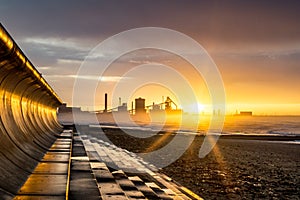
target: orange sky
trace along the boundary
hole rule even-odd
[[[198,1],[188,0],[183,2],[178,0],[167,1],[147,1],[129,0],[125,2],[115,1],[76,1],[72,3],[61,1],[38,1],[29,0],[25,5],[12,1],[7,1],[0,6],[0,20],[27,56],[63,100],[71,106],[74,83],[79,68],[85,58],[93,48],[104,40],[120,32],[139,27],[162,27],[172,29],[183,33],[191,37],[203,46],[216,64],[223,79],[227,103],[227,113],[231,114],[238,110],[251,110],[256,114],[283,114],[300,115],[300,28],[299,24],[300,14],[300,2],[291,0],[283,1],[241,1],[237,0],[223,1]],[[121,78],[122,72],[130,66],[154,62],[170,65],[188,78],[200,104],[210,104],[210,98],[203,79],[195,75],[179,57],[165,53],[144,51],[139,53],[133,52],[115,62],[101,84],[96,96],[98,108],[103,107],[103,95],[106,91],[111,94],[115,83],[134,84],[134,77]],[[140,88],[136,95],[147,99],[149,104],[154,100],[160,101],[162,96],[167,96],[166,91],[157,92],[157,86],[154,92],[149,87],[145,92]],[[134,91],[124,91],[115,95],[112,106],[117,106],[119,95],[125,101],[130,102],[134,95]],[[78,105],[88,110],[93,109],[84,102],[84,97],[90,94],[82,94],[83,101]],[[94,77],[82,77],[86,79],[94,78],[98,75],[94,73]],[[182,86],[181,82],[177,80],[178,88]],[[166,79],[175,80],[166,74]]]
[[[242,69],[236,62],[236,65],[224,62],[221,59],[216,61],[217,66],[222,65],[219,69],[223,79],[226,96],[227,114],[235,114],[236,111],[247,110],[253,111],[255,115],[298,115],[300,112],[300,108],[299,104],[300,94],[295,91],[293,80],[282,83],[282,78],[286,75],[279,73],[274,73],[266,63],[263,65],[259,62],[260,67],[252,67],[245,64]],[[198,103],[203,105],[201,112],[208,113],[212,113],[210,95],[203,78],[195,72],[190,64],[177,56],[167,52],[157,52],[150,50],[142,50],[124,56],[111,65],[109,69],[104,76],[123,76],[121,72],[140,64],[150,62],[156,62],[165,64],[180,72],[180,74],[188,79],[198,100]],[[122,97],[122,102],[127,102],[129,107],[131,107],[131,102],[135,98],[142,97],[146,99],[146,105],[150,105],[153,101],[159,104],[162,100],[162,96],[170,96],[180,105],[178,97],[179,94],[172,92],[168,85],[161,86],[156,84],[149,84],[145,86],[141,85],[137,85],[137,90],[121,92],[110,96],[113,108],[118,105],[118,97]],[[129,74],[125,75],[123,81],[119,82],[102,83],[97,92],[96,100],[99,106],[98,109],[103,109],[103,95],[105,92],[110,93],[116,85],[121,84],[126,86],[137,83],[137,79],[142,79],[148,72],[147,70],[146,74]],[[181,86],[182,82],[175,78],[177,82],[175,83],[177,88]],[[163,74],[162,76],[172,80],[171,74]],[[131,60],[134,54],[135,61]],[[190,109],[186,111],[192,112],[194,110]]]

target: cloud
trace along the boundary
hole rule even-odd
[[[79,65],[85,58],[88,54],[91,48],[75,40],[67,39],[63,39],[58,37],[54,38],[28,37],[30,38],[25,38],[19,42],[19,45],[24,52],[37,68],[40,67],[48,67],[50,66],[55,68],[55,66],[69,64]]]
[[[129,77],[111,76],[101,76],[103,77],[95,76],[91,76],[73,75],[44,75],[47,79],[51,80],[52,79],[58,79],[56,78],[63,79],[70,79],[68,78],[75,79],[81,79],[93,81],[98,80],[96,81],[107,82],[116,82],[123,81],[129,79]]]
[[[288,0],[284,2],[280,1],[241,1],[237,0],[225,1],[188,1],[183,2],[178,0],[157,2],[147,1],[132,0],[124,2],[120,1],[81,1],[75,0],[71,3],[67,1],[42,1],[38,2],[33,0],[26,1],[26,4],[22,4],[12,1],[3,2],[0,8],[0,15],[2,22],[9,26],[19,38],[28,37],[54,37],[58,35],[63,38],[90,38],[94,41],[100,38],[102,39],[122,31],[133,28],[147,26],[154,26],[170,28],[183,32],[204,42],[208,41],[226,44],[257,43],[264,43],[299,40],[299,24],[298,19],[300,18],[299,5],[299,1]]]
[[[42,67],[37,67],[38,70],[51,70],[53,68],[49,66],[44,66]]]
[[[52,37],[48,38],[30,37],[32,38],[26,38],[22,41],[25,43],[29,43],[36,44],[41,46],[50,47],[64,48],[68,49],[72,49],[80,51],[85,51],[89,50],[89,49],[82,47],[77,43],[71,40],[68,40],[60,38],[56,38]]]
[[[76,60],[72,59],[74,60],[70,59],[57,59],[57,63],[60,64],[72,64],[81,65],[82,63],[82,61],[80,60]]]
[[[155,62],[147,60],[129,60],[128,62],[130,63],[142,65],[140,64],[162,64],[158,62]]]
[[[28,48],[32,51],[39,51],[44,52],[48,56],[53,57],[59,59],[71,59],[83,60],[84,58],[88,53],[91,49],[92,48],[86,47],[80,43],[76,43],[75,41],[62,39],[60,38],[27,38],[21,41],[21,43],[27,47],[31,46]]]

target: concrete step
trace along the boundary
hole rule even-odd
[[[27,180],[20,189],[14,199],[65,199],[67,191],[68,173],[70,154],[70,149],[72,141],[70,137],[70,132],[65,131],[61,134],[63,138],[58,138],[53,144],[48,151],[44,156],[42,160],[36,167],[32,174],[28,178]]]
[[[133,198],[136,199],[145,199],[145,197],[142,192],[138,190],[138,189],[135,185],[127,176],[122,170],[117,170],[119,171],[113,171],[112,174],[114,177],[119,186],[121,187],[127,197],[131,199]]]
[[[137,155],[133,153],[115,146],[114,145],[96,138],[80,133],[81,138],[86,151],[86,153],[90,160],[93,160],[90,165],[98,185],[101,196],[104,199],[179,199],[177,200],[186,199],[201,199],[200,197],[163,174],[157,172],[157,168],[154,166],[146,162]]]
[[[157,172],[156,167],[144,161],[138,155],[96,138],[87,135],[75,133],[74,134],[70,131],[64,131],[61,137],[58,138],[48,151],[16,195],[14,199],[93,199],[179,199],[202,199],[186,188],[177,183],[165,175]]]
[[[72,149],[72,153],[70,169],[70,186],[69,193],[68,195],[69,199],[79,200],[84,199],[101,199],[100,197],[100,193],[98,187],[90,166],[90,161],[87,155],[80,137],[76,136],[74,136],[73,144]]]
[[[128,199],[121,187],[117,183],[112,173],[110,172],[105,163],[101,162],[90,162],[90,165],[92,169],[95,178],[97,182],[98,187],[101,194],[102,199]]]

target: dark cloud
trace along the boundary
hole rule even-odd
[[[57,44],[55,45],[36,43],[32,41],[28,42],[24,41],[20,43],[20,46],[24,49],[26,49],[26,55],[30,57],[31,59],[35,60],[36,65],[41,66],[50,66],[56,64],[58,60],[63,59],[61,60],[66,60],[83,61],[84,59],[88,54],[88,52],[92,49],[88,48],[84,49],[77,48],[74,46],[61,45]]]
[[[207,41],[208,39],[226,43],[229,42],[241,43],[250,42],[262,42],[287,41],[300,40],[300,28],[298,19],[300,19],[300,5],[299,1],[208,1],[103,1],[96,0],[80,1],[37,1],[31,0],[21,3],[18,1],[3,1],[0,11],[1,21],[18,37],[24,37],[42,35],[46,37],[54,36],[61,37],[88,37],[99,38],[101,35],[106,37],[124,30],[137,27],[148,26],[160,26],[174,29],[188,34],[200,40]]]

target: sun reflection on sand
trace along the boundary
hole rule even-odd
[[[167,140],[169,139],[169,138],[173,133],[168,131],[164,133],[161,137],[148,147],[147,147],[145,151],[146,153],[149,152],[153,151],[159,148],[159,146]]]
[[[217,171],[218,175],[218,176],[223,183],[225,186],[226,184],[226,179],[231,179],[230,174],[227,169],[229,169],[227,165],[226,161],[223,154],[221,152],[219,148],[219,146],[217,142],[214,146],[214,147],[211,152],[215,158],[216,161],[220,169],[220,171]]]

